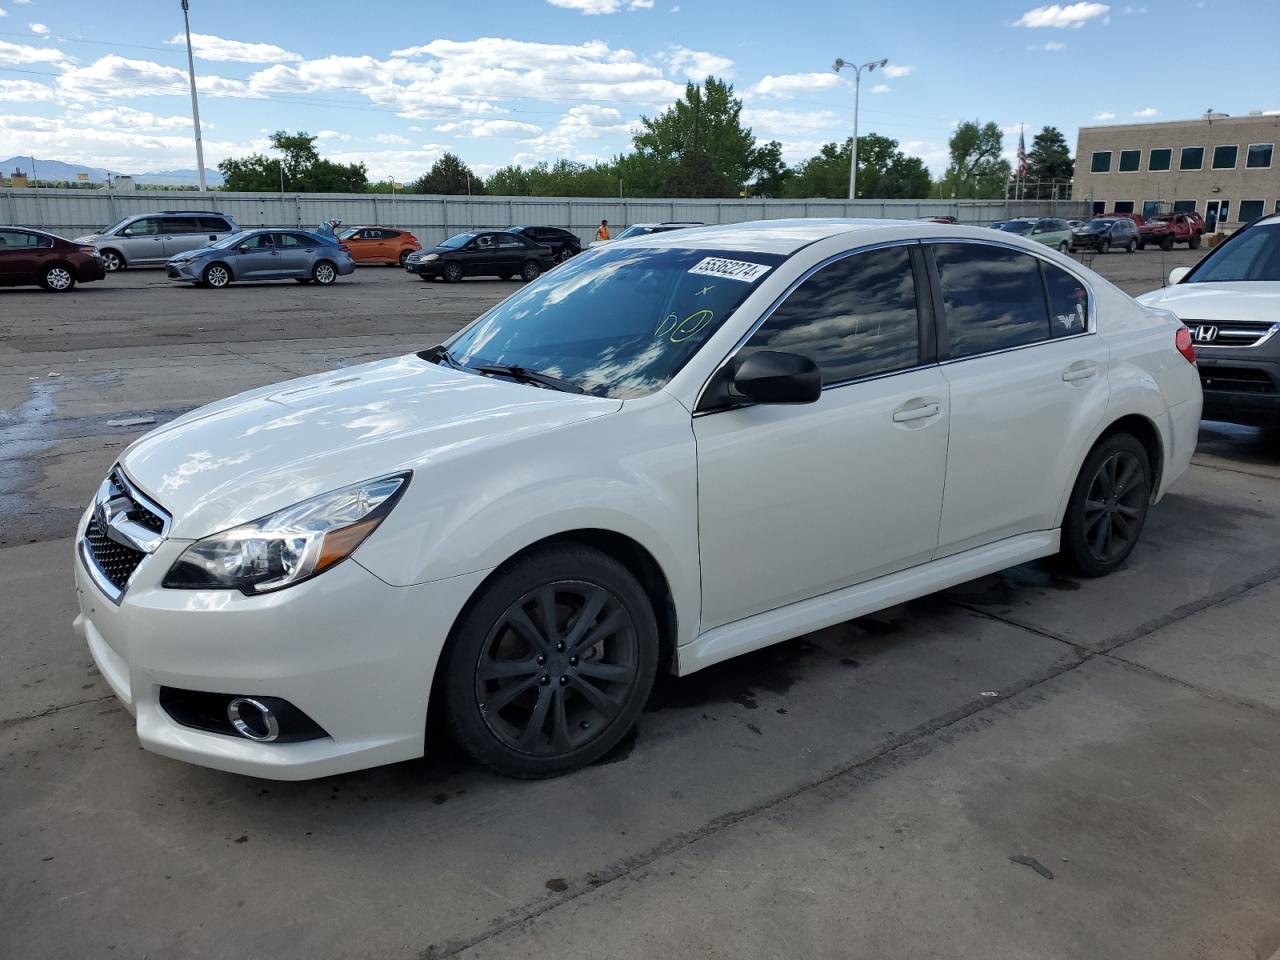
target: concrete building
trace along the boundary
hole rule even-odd
[[[1264,213],[1280,212],[1280,158],[1275,151],[1280,142],[1280,115],[1231,116],[1214,112],[1196,120],[1081,127],[1078,136],[1072,198],[1090,202],[1093,212],[1136,212],[1148,217],[1156,212],[1195,210],[1228,231]]]

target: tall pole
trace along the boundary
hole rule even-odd
[[[856,68],[855,73],[855,101],[854,116],[849,193],[849,200],[856,200],[856,180],[857,166],[860,84],[861,68]]]
[[[189,23],[189,7],[188,0],[181,0],[181,6],[183,11],[188,57],[189,75],[196,154],[199,188],[202,193],[207,190],[200,121],[198,110],[198,101]]]

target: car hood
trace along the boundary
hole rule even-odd
[[[403,469],[428,470],[434,461],[468,455],[473,450],[618,411],[621,401],[564,393],[450,369],[408,355],[265,387],[197,409],[138,439],[119,460],[131,479],[173,515],[172,538],[196,539],[265,515],[312,496]]]
[[[1245,282],[1183,283],[1149,292],[1137,298],[1141,303],[1169,310],[1183,320],[1280,322],[1280,281],[1243,281]]]
[[[99,233],[93,233],[74,238],[70,241],[73,243],[82,244],[92,244],[102,239],[104,235]]]

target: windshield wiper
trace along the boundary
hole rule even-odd
[[[426,361],[439,364],[441,363],[454,369],[460,370],[464,369],[442,344],[439,344],[418,352],[417,356]]]
[[[570,382],[542,372],[530,370],[518,365],[491,364],[465,368],[470,371],[490,376],[499,375],[565,392],[582,394],[586,392],[583,388]]]

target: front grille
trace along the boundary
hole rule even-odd
[[[1280,332],[1280,324],[1256,321],[1219,321],[1187,319],[1182,322],[1193,333],[1193,340],[1198,346],[1209,347],[1255,347]]]
[[[1208,391],[1262,394],[1273,394],[1279,392],[1275,383],[1264,370],[1249,367],[1241,368],[1237,367],[1199,366],[1199,372],[1203,391]]]
[[[129,579],[147,554],[110,539],[96,517],[91,517],[87,525],[84,535],[94,562],[104,577],[119,590],[123,590]]]

